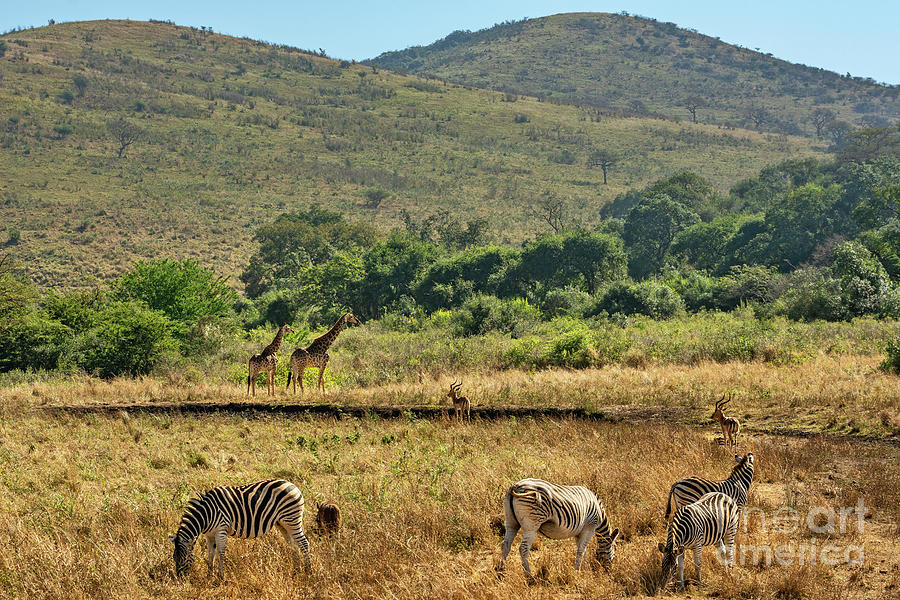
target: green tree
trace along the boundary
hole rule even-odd
[[[577,231],[554,235],[544,236],[526,248],[522,253],[518,271],[521,278],[541,283],[548,287],[559,287],[567,284],[578,278],[583,282],[589,294],[593,295],[596,291],[598,282],[624,277],[626,270],[626,256],[620,239],[608,234],[583,231]]]
[[[119,158],[123,157],[126,148],[141,139],[145,134],[144,130],[137,125],[121,118],[107,121],[107,129],[109,133],[118,145],[117,155]]]
[[[308,210],[282,214],[271,223],[261,227],[255,232],[254,240],[260,244],[259,249],[251,258],[240,279],[245,285],[248,297],[256,298],[280,280],[292,278],[310,265],[323,263],[329,260],[339,251],[360,253],[374,243],[376,238],[375,231],[371,225],[346,221],[340,213],[324,209],[314,203]]]
[[[593,151],[590,156],[588,162],[588,167],[598,167],[601,169],[603,176],[603,184],[607,186],[607,171],[617,164],[621,159],[620,155],[612,151],[605,149],[599,149]]]
[[[7,329],[14,323],[16,318],[25,311],[28,306],[37,299],[37,292],[32,284],[21,270],[20,265],[11,259],[8,255],[0,256],[0,331]]]
[[[360,283],[358,315],[365,318],[377,317],[383,309],[388,309],[403,296],[412,297],[415,284],[428,266],[432,264],[439,256],[439,250],[435,244],[421,241],[411,236],[394,233],[389,238],[374,245],[363,257],[365,268],[365,279]]]
[[[120,375],[141,375],[150,373],[165,355],[177,351],[179,345],[173,337],[173,324],[164,314],[148,307],[143,302],[112,302],[98,316],[98,324],[77,340],[78,363],[88,372],[104,377],[112,377]]]
[[[716,197],[716,193],[710,182],[701,176],[691,171],[683,171],[670,177],[658,180],[646,188],[642,193],[645,197],[664,195],[694,212],[698,213],[711,211]]]
[[[423,275],[422,280],[415,288],[415,300],[430,311],[459,304],[476,293],[491,294],[501,296],[509,295],[513,290],[513,283],[508,276],[514,269],[519,259],[519,253],[511,248],[490,245],[469,249],[439,260],[430,266]]]
[[[226,319],[232,316],[238,297],[235,291],[228,286],[225,278],[191,260],[181,262],[166,258],[154,260],[136,262],[131,271],[122,275],[113,283],[114,297],[120,300],[136,300],[163,314],[172,321],[180,324],[183,334],[202,320],[209,319]]]
[[[89,84],[87,77],[82,74],[75,74],[72,78],[73,84],[75,88],[78,97],[83,97]]]
[[[629,256],[628,269],[633,278],[642,279],[657,271],[661,267],[667,252],[675,237],[679,232],[696,223],[701,219],[695,213],[666,195],[645,197],[630,211],[625,221],[623,237]]]
[[[883,317],[895,317],[898,306],[898,297],[883,266],[863,245],[856,241],[849,241],[835,247],[833,273],[840,283],[841,293],[841,302],[849,317],[871,314]]]
[[[811,120],[816,130],[816,137],[821,138],[825,129],[825,125],[835,120],[836,114],[831,110],[827,108],[821,108],[821,107],[814,110],[811,116]]]
[[[798,188],[771,205],[765,216],[769,240],[763,255],[757,255],[755,262],[771,264],[782,270],[787,270],[796,268],[809,259],[815,248],[834,232],[834,209],[840,197],[840,186],[832,185],[826,188],[815,184],[807,184]]]

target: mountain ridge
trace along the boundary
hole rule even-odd
[[[900,117],[900,87],[879,84],[870,78],[849,78],[825,69],[796,64],[675,25],[644,17],[606,13],[562,13],[550,16],[503,23],[478,31],[457,31],[429,45],[386,52],[364,63],[479,87],[577,103],[634,114],[691,119],[684,102],[695,95],[709,104],[699,111],[704,122],[805,135],[816,134],[817,128],[810,121],[816,108],[834,111],[834,118],[865,126],[876,126]]]

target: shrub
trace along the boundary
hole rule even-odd
[[[490,331],[496,331],[509,334],[513,337],[519,337],[537,324],[540,320],[540,311],[525,299],[501,300],[493,296],[479,295],[467,301],[459,310],[455,311],[453,320],[455,333],[460,336],[482,335]]]
[[[81,337],[76,344],[78,354],[77,363],[87,371],[105,378],[124,374],[139,375],[150,373],[165,355],[177,350],[178,345],[173,336],[174,325],[165,315],[137,302],[113,302],[98,315],[98,324]]]
[[[896,337],[888,341],[885,349],[886,357],[880,366],[881,370],[889,373],[900,374],[900,337]]]
[[[52,370],[59,367],[62,358],[73,338],[72,329],[42,313],[31,313],[20,316],[8,327],[0,328],[0,372],[16,369],[29,370]]]
[[[593,303],[593,297],[588,293],[571,286],[567,286],[563,288],[555,288],[548,291],[544,298],[542,305],[542,309],[545,315],[550,317],[563,316],[567,316],[580,317],[585,315],[590,309]]]
[[[8,238],[6,244],[7,246],[11,246],[16,245],[20,242],[21,238],[21,231],[17,229],[13,228],[8,231]]]
[[[621,313],[626,315],[643,314],[658,319],[664,319],[684,311],[684,302],[677,292],[668,286],[653,280],[638,283],[618,282],[611,284],[602,295],[593,313],[598,315],[602,310],[609,314]]]

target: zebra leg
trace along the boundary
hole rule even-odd
[[[527,576],[530,578],[532,577],[528,557],[532,546],[537,536],[537,530],[533,531],[523,532],[522,542],[520,546],[520,554],[523,566]]]
[[[215,535],[215,541],[216,553],[218,556],[218,574],[221,579],[223,577],[224,563],[224,559],[226,547],[226,531],[223,529],[219,529]]]
[[[214,566],[215,546],[215,541],[214,536],[205,535],[204,538],[208,554],[207,562],[208,568],[208,574],[212,574]]]
[[[505,562],[519,529],[519,524],[515,522],[511,524],[507,521],[504,540],[502,546],[501,552],[500,571],[503,571],[505,567]]]
[[[698,585],[702,583],[701,569],[702,553],[702,546],[697,546],[694,550],[694,560],[697,573],[697,579]]]
[[[586,528],[577,536],[577,547],[575,567],[575,571],[579,570],[582,562],[585,550],[594,534],[595,530],[590,528]]]
[[[735,527],[726,531],[724,542],[727,548],[727,565],[729,569],[733,568],[735,564],[735,540],[737,525]]]
[[[279,523],[279,526],[285,539],[291,547],[297,549],[302,553],[304,561],[305,572],[310,573],[311,569],[311,565],[308,540],[299,524],[293,524]]]
[[[678,587],[678,591],[683,591],[685,587],[684,574],[684,553],[678,555],[677,560],[678,578],[679,582]]]

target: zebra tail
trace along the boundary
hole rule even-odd
[[[668,521],[672,512],[673,501],[673,497],[675,489],[675,483],[670,489],[670,492],[668,497],[664,519]]]

